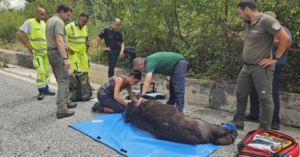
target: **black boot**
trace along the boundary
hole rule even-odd
[[[39,90],[39,94],[37,98],[38,100],[42,100],[44,98],[45,92],[44,90]]]
[[[55,94],[55,93],[49,90],[47,91],[45,91],[45,95],[54,96]]]
[[[99,102],[96,102],[91,109],[92,109],[93,113],[94,112],[102,113],[104,108],[105,107],[101,106]]]

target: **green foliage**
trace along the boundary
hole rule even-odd
[[[185,57],[188,63],[188,69],[187,76],[204,79],[227,80],[231,82],[236,79],[243,63],[242,54],[243,37],[246,26],[237,16],[236,6],[240,0],[156,0],[152,1],[146,0],[46,0],[27,0],[24,10],[11,10],[7,9],[1,10],[1,15],[5,17],[0,22],[0,39],[10,41],[14,41],[16,29],[21,26],[25,19],[32,18],[37,7],[43,7],[46,11],[46,17],[45,21],[55,13],[58,5],[63,2],[69,4],[74,10],[72,14],[70,22],[77,19],[80,13],[85,12],[90,14],[90,18],[88,23],[90,43],[92,50],[89,52],[91,60],[107,64],[107,56],[102,50],[94,48],[97,46],[91,43],[104,28],[110,26],[113,19],[117,17],[122,19],[121,29],[126,46],[132,46],[136,47],[137,56],[144,57],[159,51],[168,51],[180,53]],[[293,92],[300,92],[300,61],[299,48],[300,42],[299,38],[300,12],[300,2],[296,0],[256,0],[258,10],[263,12],[268,11],[273,11],[277,14],[277,18],[280,23],[285,26],[291,31],[293,38],[293,44],[291,49],[289,50],[288,61],[283,70],[282,86]],[[125,54],[126,58],[117,62],[117,66],[128,67],[128,63],[129,57]],[[4,33],[11,31],[8,35]],[[13,37],[5,37],[11,35]]]
[[[19,26],[18,22],[20,21],[24,21],[24,18],[19,10],[16,11],[12,9],[2,9],[4,10],[0,10],[1,17],[0,20],[0,37],[3,42],[4,40],[4,43],[8,43],[15,42],[16,37],[16,33],[19,28]]]
[[[6,57],[3,62],[0,62],[0,68],[8,68],[9,60],[9,59],[10,58]]]

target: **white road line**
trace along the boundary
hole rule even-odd
[[[9,76],[22,80],[35,84],[36,84],[36,81],[22,76],[21,75],[17,75],[12,73],[7,72],[4,70],[0,70],[0,73],[5,75]],[[51,89],[56,90],[57,90],[57,87],[52,85],[48,85]]]

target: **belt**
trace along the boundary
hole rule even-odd
[[[176,67],[181,61],[185,60],[186,59],[182,59],[178,60],[175,64]]]
[[[259,65],[257,64],[252,64],[245,62],[244,63],[244,64],[249,65]]]
[[[60,50],[57,48],[47,48],[48,51],[56,50]],[[66,51],[69,51],[67,50],[69,49],[65,48]]]
[[[58,50],[58,48],[48,48],[46,49],[50,51],[54,50]]]

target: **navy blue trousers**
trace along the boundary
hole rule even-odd
[[[99,101],[101,106],[109,108],[113,110],[113,113],[121,113],[125,110],[126,106],[120,103],[110,96],[106,95],[102,95],[98,93],[97,94],[98,101]]]
[[[279,118],[280,108],[279,92],[279,88],[282,72],[282,66],[284,65],[276,65],[275,67],[275,71],[273,76],[272,93],[274,105],[274,109],[272,121],[275,121],[280,122],[280,116]],[[256,90],[254,86],[252,93],[251,91],[250,96],[250,113],[249,115],[253,118],[258,118],[259,116],[259,106],[258,95]]]
[[[176,102],[176,108],[180,111],[182,112],[184,108],[184,103],[185,85],[185,75],[187,68],[187,64],[186,60],[181,60],[174,68],[172,75],[170,78],[170,88],[169,92],[170,96],[168,102],[167,100],[167,104],[172,105],[174,105]]]
[[[108,72],[108,78],[112,77],[113,75],[114,77],[114,71],[116,64],[118,58],[120,53],[120,49],[115,49],[117,50],[107,51],[108,65],[109,65]],[[127,54],[130,56],[130,65],[132,69],[132,63],[135,57],[136,57],[135,53],[128,51],[125,49],[124,50],[124,55]]]

